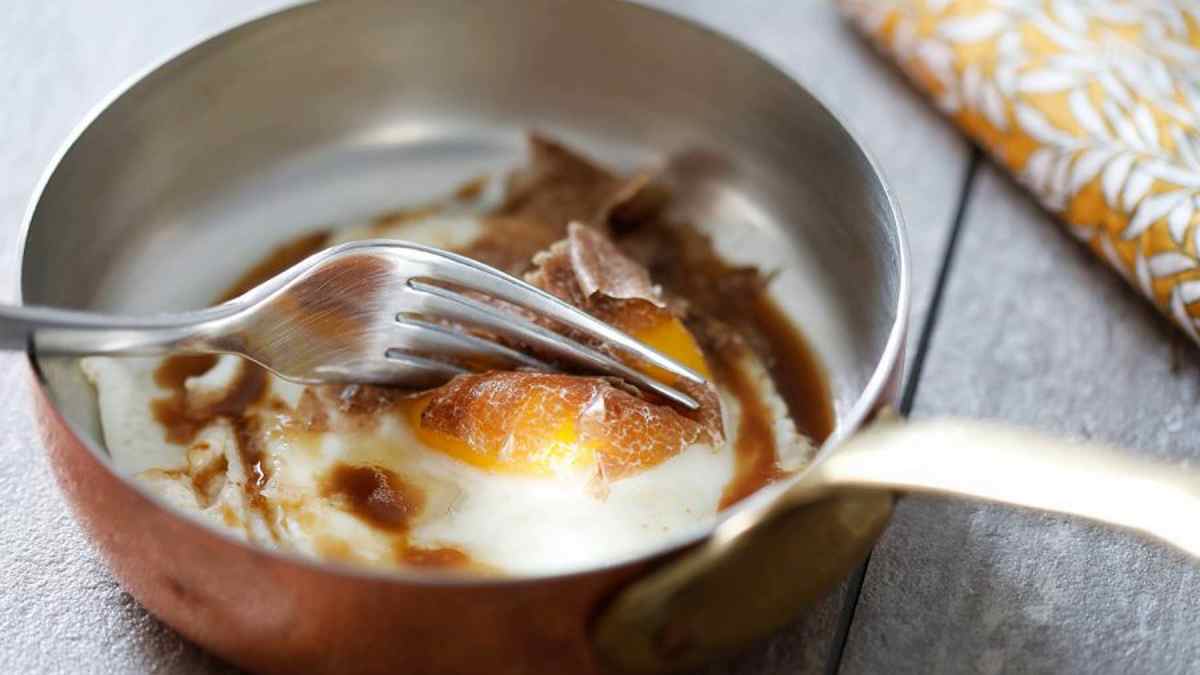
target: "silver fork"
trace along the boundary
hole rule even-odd
[[[35,306],[0,306],[0,348],[31,349],[42,355],[150,355],[177,352],[237,354],[257,362],[285,379],[303,383],[370,383],[421,387],[439,384],[459,374],[487,368],[556,370],[546,361],[477,334],[498,336],[578,370],[614,376],[694,410],[699,405],[692,397],[642,373],[619,360],[512,312],[472,296],[479,293],[503,301],[615,347],[615,351],[694,383],[704,384],[704,377],[590,315],[518,279],[468,258],[431,247],[389,240],[372,240],[343,244],[314,255],[229,302],[202,310],[139,318]],[[456,326],[473,327],[476,334],[458,330]]]

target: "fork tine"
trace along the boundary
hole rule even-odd
[[[405,347],[389,350],[393,353],[419,356],[424,353],[437,354],[464,361],[467,367],[474,361],[481,360],[501,366],[517,366],[542,370],[552,370],[549,365],[537,359],[495,342],[452,330],[448,327],[397,314],[396,327],[399,334],[398,341]]]
[[[376,356],[366,359],[319,365],[308,374],[300,375],[294,372],[288,372],[260,363],[285,379],[304,384],[319,384],[330,383],[399,385],[411,387],[433,387],[443,384],[457,375],[469,373],[468,369],[454,364],[394,350],[385,350],[382,360]]]
[[[691,397],[643,374],[608,356],[511,313],[501,311],[487,304],[462,295],[454,291],[411,278],[407,284],[410,290],[422,295],[420,304],[423,312],[465,324],[476,325],[509,338],[534,344],[562,358],[587,365],[618,376],[642,387],[653,391],[692,410],[699,409],[699,404]]]
[[[470,373],[468,369],[452,364],[390,349],[385,352],[385,358],[390,364],[404,369],[406,377],[406,384],[413,385],[422,384],[439,385],[461,374]],[[388,378],[383,381],[389,383],[395,382],[393,378]]]
[[[623,352],[697,384],[707,383],[702,375],[647,346],[623,332],[543,291],[523,281],[463,256],[418,245],[405,243],[403,249],[424,259],[420,261],[431,266],[431,277],[475,290],[532,310],[604,342],[615,346]]]

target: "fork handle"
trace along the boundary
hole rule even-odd
[[[0,350],[22,350],[32,347],[40,354],[51,355],[123,354],[151,355],[173,350],[203,347],[206,324],[205,319],[212,314],[211,310],[180,314],[171,314],[149,317],[128,317],[84,311],[37,306],[0,305]]]

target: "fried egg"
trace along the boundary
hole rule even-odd
[[[772,419],[768,432],[775,440],[772,470],[795,471],[811,460],[814,445],[797,430],[763,363],[747,348],[722,365],[744,385],[741,392],[718,384],[713,408],[720,420],[697,420],[667,406],[649,404],[609,380],[538,373],[493,373],[463,377],[433,392],[407,394],[367,387],[308,387],[283,380],[236,356],[174,356],[163,359],[90,357],[80,365],[96,389],[104,438],[117,470],[134,478],[178,511],[252,543],[277,550],[376,568],[418,567],[517,575],[545,574],[574,570],[649,552],[665,540],[713,521],[746,467],[737,452],[748,388]],[[449,209],[412,209],[371,224],[339,229],[331,243],[388,236],[452,249],[473,241],[483,230],[483,215],[495,199],[494,187],[487,187],[473,200]],[[630,322],[626,329],[651,346],[709,376],[714,372],[694,338],[677,318]]]
[[[534,399],[515,425],[481,444],[491,452],[482,460],[465,455],[458,440],[419,425],[421,398],[399,400],[390,413],[370,406],[363,411],[263,372],[235,356],[221,356],[210,371],[184,380],[185,397],[198,401],[225,397],[241,386],[251,369],[267,380],[254,429],[237,429],[225,418],[203,425],[188,442],[171,441],[152,412],[156,401],[170,400],[174,392],[155,381],[163,359],[91,357],[83,360],[83,369],[98,391],[105,440],[118,470],[133,476],[177,509],[262,546],[375,567],[416,566],[461,567],[515,574],[545,574],[584,567],[649,551],[667,538],[711,521],[737,468],[732,443],[697,443],[628,476],[597,479],[595,452],[571,427],[583,412],[569,406],[539,410]],[[786,423],[779,424],[780,463],[795,468],[808,461],[812,447]],[[723,400],[729,437],[736,438],[738,401],[725,391]],[[768,391],[770,379],[761,377],[758,384]]]

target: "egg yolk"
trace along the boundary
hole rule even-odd
[[[598,378],[532,373],[490,373],[465,377],[412,401],[407,408],[410,427],[424,445],[487,471],[538,476],[553,476],[597,470],[612,478],[665,461],[709,433],[700,424],[663,405],[655,405],[623,391]],[[679,319],[662,310],[651,322],[643,315],[628,332],[644,343],[707,377],[711,374],[698,344]],[[661,368],[641,363],[637,367],[650,376],[670,384],[675,379]]]
[[[414,400],[408,408],[410,426],[423,444],[459,460],[489,471],[544,476],[560,475],[585,468],[594,464],[594,443],[582,443],[578,427],[579,415],[589,399],[589,392],[579,390],[568,382],[552,383],[523,380],[485,383],[463,396],[453,396],[444,404],[460,407],[452,424],[437,424],[423,418],[431,411],[437,414],[439,399],[433,394]]]
[[[645,325],[629,331],[631,336],[648,346],[699,373],[707,379],[711,379],[711,373],[698,343],[678,318],[664,313],[662,317]],[[637,369],[649,376],[666,384],[673,384],[676,378],[661,368],[648,364],[638,364]]]

